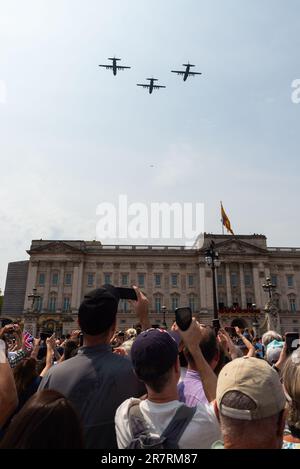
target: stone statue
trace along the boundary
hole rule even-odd
[[[264,308],[265,316],[263,323],[260,326],[260,330],[265,331],[272,330],[277,332],[280,333],[280,321],[279,312],[277,307],[273,299],[269,299]]]

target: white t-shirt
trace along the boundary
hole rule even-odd
[[[221,439],[221,433],[218,421],[215,415],[214,409],[211,405],[199,404],[193,418],[187,426],[178,443],[179,449],[209,449],[214,442]],[[140,409],[149,427],[151,437],[159,437],[168,425],[175,414],[178,407],[184,404],[176,400],[161,404],[153,403],[147,399],[140,402]],[[127,447],[133,439],[130,430],[128,411],[131,405],[135,402],[139,402],[139,399],[131,398],[123,402],[117,410],[115,417],[115,422],[118,448],[123,449]]]

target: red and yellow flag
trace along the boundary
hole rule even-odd
[[[231,227],[231,224],[229,219],[223,207],[222,202],[221,203],[221,212],[222,224],[226,227],[227,231],[234,235],[234,233]]]

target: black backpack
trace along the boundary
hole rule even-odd
[[[129,420],[130,428],[133,439],[127,447],[126,449],[178,449],[178,442],[183,433],[195,414],[196,407],[190,408],[183,404],[177,410],[174,416],[167,427],[163,432],[160,437],[153,437],[151,436],[146,422],[143,416],[138,403],[131,406],[129,410]]]

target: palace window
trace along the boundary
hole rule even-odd
[[[271,275],[271,283],[276,286],[277,286],[277,275]]]
[[[122,286],[128,286],[128,274],[122,274],[121,277],[121,282]]]
[[[188,285],[189,287],[193,287],[194,285],[194,275],[192,274],[188,274]]]
[[[87,284],[90,288],[91,287],[94,285],[94,274],[92,273],[88,273],[87,276]]]
[[[224,274],[218,273],[217,278],[217,282],[218,286],[223,286],[224,284],[224,280],[223,275]]]
[[[160,313],[161,311],[161,297],[159,296],[155,296],[155,311],[156,313]]]
[[[105,273],[104,276],[104,284],[111,284],[111,274],[109,273]]]
[[[232,274],[231,272],[231,283],[232,287],[236,287],[238,284],[238,278],[237,273],[233,272]]]
[[[65,284],[66,286],[70,286],[72,283],[72,273],[66,273],[65,276]]]
[[[247,274],[247,272],[244,276],[245,284],[246,287],[248,287],[252,285],[252,279],[251,274]]]
[[[145,285],[145,274],[141,273],[139,273],[138,276],[138,283],[139,287],[144,287]]]
[[[289,288],[295,287],[294,286],[294,276],[292,275],[287,275],[287,283]]]
[[[38,280],[38,284],[41,286],[44,286],[45,284],[45,273],[40,273],[39,276]]]
[[[43,300],[43,296],[38,296],[40,297],[36,298],[35,303],[35,307],[38,312],[40,312],[42,310]]]
[[[179,296],[177,295],[173,295],[171,298],[172,311],[176,311],[174,310],[179,307]]]
[[[190,295],[189,298],[189,306],[191,309],[191,310],[193,314],[196,310],[196,300],[195,295]]]
[[[56,310],[56,301],[57,299],[55,294],[51,294],[49,298],[49,311],[51,312],[55,312]]]
[[[294,297],[290,297],[289,300],[290,311],[292,312],[296,312],[297,311],[296,300]]]
[[[155,280],[155,286],[157,287],[161,287],[161,274],[155,274],[154,278]]]
[[[55,271],[52,275],[52,284],[53,286],[57,286],[59,281],[59,274],[56,272]]]
[[[70,298],[68,297],[64,297],[63,306],[63,311],[65,312],[70,310]]]
[[[171,283],[172,287],[177,287],[178,283],[178,274],[171,274]]]

